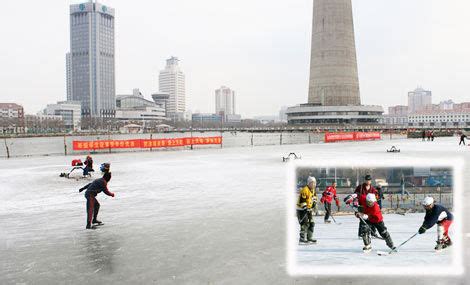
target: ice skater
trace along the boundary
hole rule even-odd
[[[363,221],[361,225],[362,229],[361,231],[364,244],[363,251],[366,252],[370,252],[372,248],[371,245],[371,237],[372,231],[370,230],[376,229],[380,235],[385,241],[387,245],[390,249],[394,250],[396,249],[394,245],[391,237],[384,223],[383,218],[381,211],[377,202],[376,195],[372,193],[370,193],[365,196],[357,196],[359,206],[357,212],[355,213],[356,217]]]
[[[85,196],[87,200],[86,208],[87,210],[87,216],[86,229],[96,229],[95,225],[99,225],[103,224],[101,221],[97,220],[98,213],[100,208],[100,204],[95,197],[101,192],[103,192],[107,195],[113,197],[116,195],[108,190],[107,185],[111,178],[111,172],[106,172],[101,179],[99,178],[79,189],[79,193],[86,189]]]
[[[467,137],[463,132],[460,137],[459,147],[462,143],[463,145],[464,147],[465,145],[465,138],[467,138]]]
[[[431,197],[427,197],[423,200],[422,204],[426,211],[423,224],[419,229],[419,234],[424,234],[427,230],[431,228],[437,223],[437,244],[434,250],[439,251],[443,249],[452,245],[452,242],[448,234],[449,228],[453,220],[453,216],[448,209],[441,205],[434,202],[434,199]]]
[[[301,189],[298,199],[297,204],[297,215],[298,221],[300,225],[300,231],[299,244],[317,243],[317,240],[313,238],[314,229],[315,223],[313,217],[313,210],[317,202],[316,187],[316,181],[315,177],[308,177],[307,181],[307,185]]]
[[[340,207],[340,202],[337,196],[336,186],[336,182],[337,181],[333,182],[331,186],[327,187],[325,191],[322,193],[322,197],[320,200],[321,203],[324,204],[325,212],[324,222],[326,223],[330,223],[332,222],[328,219],[331,215],[331,207],[333,199],[334,199],[337,206],[337,210],[339,211]]]
[[[366,197],[365,196],[370,193],[374,194],[377,198],[378,194],[378,192],[372,185],[372,179],[371,175],[367,174],[364,178],[364,182],[360,185],[357,186],[354,192],[357,196],[359,198],[362,196]],[[362,227],[363,229],[363,223],[361,219],[359,222],[358,235],[358,237],[362,237],[363,235],[361,231]],[[372,236],[377,236],[375,229],[373,229]]]
[[[422,132],[422,141],[425,141],[426,136],[426,132],[424,129]]]

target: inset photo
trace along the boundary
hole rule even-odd
[[[460,175],[454,166],[376,166],[359,167],[353,166],[337,166],[312,164],[294,166],[289,196],[287,252],[289,273],[293,275],[332,275],[419,274],[418,268],[426,268],[426,273],[455,275],[462,273],[463,268],[460,256],[461,236],[459,223],[460,213],[456,212],[455,202],[460,192],[456,191],[456,176]]]

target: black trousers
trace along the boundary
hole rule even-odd
[[[459,147],[463,142],[464,147],[465,145],[465,140],[463,139],[461,139],[459,143]]]
[[[362,228],[364,245],[369,245],[371,242],[371,230],[373,231],[377,230],[380,235],[385,241],[387,245],[391,248],[395,247],[394,246],[393,242],[389,233],[383,221],[378,223],[372,223],[366,220],[366,224],[362,222]]]
[[[325,215],[324,219],[325,221],[329,220],[329,218],[331,214],[331,203],[324,202],[326,203],[324,203],[325,211]]]
[[[100,207],[100,203],[97,200],[95,195],[87,194],[85,194],[85,196],[87,200],[86,211],[87,209],[87,225],[91,225],[93,221],[95,221],[99,212]]]

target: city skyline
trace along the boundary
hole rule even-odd
[[[193,2],[184,0],[173,3],[153,3],[149,1],[134,1],[130,3],[109,0],[100,2],[116,9],[116,94],[137,87],[147,94],[158,92],[155,76],[161,68],[161,62],[173,54],[183,60],[182,68],[187,76],[187,109],[209,112],[214,109],[213,90],[223,83],[238,90],[238,112],[244,117],[277,114],[281,106],[304,102],[308,92],[308,79],[312,0],[293,4],[287,1],[223,1],[219,3],[208,1]],[[470,86],[466,80],[470,75],[470,58],[466,57],[468,40],[459,36],[470,32],[464,12],[470,8],[470,3],[459,1],[451,5],[432,0],[403,1],[365,0],[353,2],[361,98],[368,104],[381,104],[385,110],[390,106],[406,104],[408,91],[420,84],[433,92],[433,101],[437,102],[449,99],[459,102],[468,101],[470,96],[466,93]],[[64,55],[68,50],[68,6],[87,1],[66,1],[56,5],[32,2],[22,12],[28,21],[1,32],[6,42],[15,43],[17,48],[7,45],[0,47],[3,80],[0,86],[0,100],[22,104],[27,113],[37,113],[46,103],[66,100],[65,63]],[[6,25],[20,14],[13,3],[7,2],[0,15],[0,24]],[[186,20],[173,26],[165,25],[175,15]],[[269,4],[272,9],[267,14],[263,7]],[[238,22],[240,12],[244,15],[243,23]],[[400,24],[394,20],[400,15]],[[30,41],[37,43],[31,48]],[[43,18],[44,12],[51,16]],[[266,104],[255,104],[258,100]],[[263,11],[262,21],[258,18]],[[139,21],[134,20],[139,13]],[[136,33],[140,28],[144,33]]]

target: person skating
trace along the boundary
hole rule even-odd
[[[312,243],[316,243],[316,239],[313,238],[314,228],[315,225],[313,217],[313,210],[317,201],[316,190],[316,181],[315,177],[308,177],[307,181],[307,185],[301,189],[299,195],[297,203],[297,215],[298,221],[300,225],[300,232],[299,243],[302,244]]]
[[[441,250],[452,245],[452,242],[448,234],[449,228],[453,220],[453,216],[448,209],[441,205],[435,203],[433,197],[427,197],[423,200],[422,204],[426,211],[423,224],[418,230],[419,234],[424,234],[427,230],[431,228],[437,223],[437,245],[435,246],[435,250]]]
[[[93,161],[92,157],[88,155],[84,163],[85,167],[83,169],[83,176],[88,176],[89,174],[89,172],[94,172],[93,165]]]
[[[96,200],[96,196],[101,192],[103,192],[107,195],[113,197],[116,195],[109,191],[107,185],[111,178],[111,172],[106,172],[101,179],[99,178],[79,189],[79,193],[86,189],[85,196],[87,200],[86,208],[87,210],[87,216],[86,229],[95,229],[95,224],[99,225],[103,223],[97,219],[98,214],[100,207],[100,203]]]
[[[394,245],[391,237],[384,223],[383,218],[381,211],[377,202],[376,195],[372,193],[368,193],[370,194],[359,196],[357,197],[359,205],[358,210],[355,214],[357,218],[361,218],[366,222],[361,224],[362,230],[361,229],[364,246],[363,250],[367,252],[371,251],[371,239],[372,229],[376,229],[380,235],[384,240],[389,248],[393,250],[396,249]]]
[[[431,141],[434,141],[435,135],[434,136],[434,131],[431,131],[430,135],[431,139]]]
[[[320,200],[321,203],[324,204],[325,209],[325,213],[324,222],[327,223],[331,223],[330,219],[329,218],[331,214],[331,205],[334,198],[338,210],[339,212],[340,204],[339,200],[337,196],[336,186],[336,182],[333,182],[331,186],[327,187],[325,191],[322,193],[322,197]]]
[[[103,174],[107,172],[110,172],[110,163],[102,163],[100,167],[100,170]]]
[[[364,182],[356,187],[354,193],[357,194],[358,198],[361,196],[365,196],[370,193],[374,194],[377,198],[378,193],[376,189],[372,186],[372,179],[371,175],[367,174],[364,178]],[[363,233],[362,235],[361,229],[363,228],[363,223],[361,219],[359,222],[358,235],[358,237],[362,237]],[[377,237],[377,232],[373,229],[372,235]]]
[[[422,141],[425,141],[426,136],[426,132],[424,129],[422,132]]]
[[[467,137],[463,132],[460,137],[459,147],[463,142],[464,147],[465,145],[465,138],[467,138]]]

